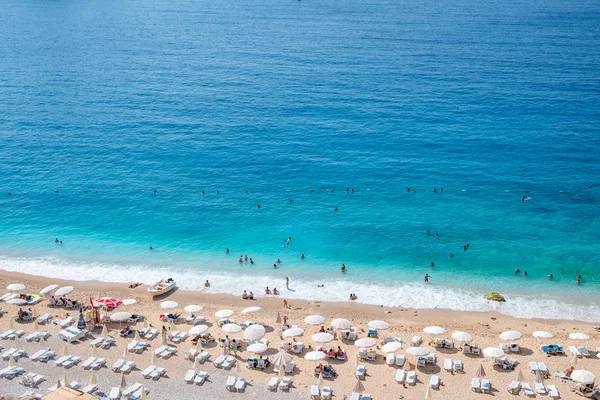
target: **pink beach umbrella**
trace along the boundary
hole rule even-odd
[[[95,306],[96,305],[101,305],[105,307],[106,308],[115,308],[122,304],[122,302],[120,299],[112,297],[101,297],[103,298],[98,298],[93,301]]]

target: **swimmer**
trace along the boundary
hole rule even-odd
[[[229,254],[230,253],[230,249],[228,248],[226,248],[226,253]]]
[[[443,188],[440,188],[439,191],[442,192],[443,192]]]
[[[245,190],[245,194],[247,195],[248,194],[248,190]]]
[[[205,193],[204,189],[203,191],[202,189],[201,194],[204,195]]]
[[[216,195],[220,194],[219,193],[219,190],[216,190]]]
[[[429,283],[429,278],[431,278],[431,276],[427,274],[424,277],[424,283],[427,283],[425,284]]]
[[[438,238],[439,238],[439,234],[437,233],[435,233],[435,237]]]
[[[271,293],[270,289],[268,288],[270,287],[266,287],[265,292],[266,295],[270,295]]]
[[[250,263],[253,264],[254,264],[254,262],[252,258],[250,258]]]
[[[279,293],[275,287],[273,290],[273,295],[279,295]]]
[[[304,253],[302,253],[300,257],[302,259],[306,258],[305,257]]]
[[[291,241],[291,237],[288,237],[286,241],[286,246],[290,246],[289,245]]]
[[[338,209],[336,206],[334,210],[336,213],[338,210]]]
[[[355,192],[354,188],[352,188],[351,191],[353,194]]]
[[[580,285],[582,278],[580,274],[578,274],[577,277],[577,285]]]
[[[549,279],[553,279],[554,275],[553,277],[553,274],[550,274],[546,277]]]
[[[285,278],[286,282],[286,289],[290,290],[289,289],[289,278],[287,277]]]
[[[410,188],[407,187],[407,192],[410,192]]]
[[[344,273],[346,272],[346,268],[345,264],[342,264],[341,267],[341,272]]]
[[[258,204],[257,207],[259,210],[261,208],[260,204]]]
[[[240,264],[241,263],[243,262],[243,258],[241,254],[238,260]]]
[[[524,277],[528,277],[527,271],[524,271],[523,274]]]
[[[434,187],[433,192],[436,193],[437,191],[436,187],[435,189]]]
[[[345,190],[347,192],[349,192],[349,188],[347,186]]]
[[[244,257],[244,261],[248,261],[248,257],[246,254]]]
[[[59,243],[59,239],[57,237],[55,240],[55,243]]]
[[[520,269],[518,268],[516,269],[515,269],[514,273],[516,274],[520,273]]]
[[[154,189],[154,194],[158,193],[157,192],[157,189]]]
[[[430,231],[428,229],[426,232],[427,235],[430,235]]]
[[[62,239],[61,241],[60,239],[59,244],[62,245],[63,243]]]
[[[278,257],[277,262],[277,263],[281,263],[281,261]]]
[[[211,286],[209,282],[209,280],[206,280],[205,284],[203,285],[206,287],[210,287]]]
[[[435,264],[434,266],[434,262],[431,262],[430,264],[430,268],[434,268]]]
[[[289,203],[292,204],[293,202],[292,198],[291,200],[290,198]]]
[[[273,264],[273,269],[276,269],[277,268],[277,264]]]
[[[153,246],[151,246],[150,245],[149,250],[153,250]]]
[[[453,253],[450,253],[449,256],[451,258],[453,258]]]

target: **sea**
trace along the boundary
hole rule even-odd
[[[276,288],[289,300],[347,301],[352,292],[360,304],[479,311],[497,310],[516,317],[600,321],[600,2],[593,0],[502,1],[456,0],[256,0],[155,0],[53,1],[3,0],[0,17],[0,269],[57,278],[150,283],[164,277],[176,278],[179,288],[240,295],[244,289],[262,297],[265,287]],[[498,304],[482,298],[489,290],[501,293],[508,301]]]

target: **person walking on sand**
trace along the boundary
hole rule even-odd
[[[286,289],[289,290],[289,278],[287,277],[285,278],[286,282]]]
[[[425,284],[429,283],[429,278],[431,278],[431,276],[427,274],[424,277],[424,283],[427,283]]]

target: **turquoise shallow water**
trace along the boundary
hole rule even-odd
[[[511,299],[500,311],[526,317],[599,319],[600,159],[600,6],[595,1],[502,3],[377,1],[320,3],[311,1],[209,2],[110,1],[98,3],[7,1],[0,20],[0,136],[0,268],[68,278],[92,278],[119,281],[152,280],[170,273],[186,288],[199,289],[206,278],[214,282],[212,290],[235,293],[280,285],[288,275],[295,290],[285,296],[340,300],[355,291],[363,303],[482,310],[494,307],[480,299],[483,292],[496,288]],[[247,253],[256,263],[239,265],[236,258]],[[513,275],[515,267],[529,272],[527,279]],[[425,272],[433,276],[430,287],[421,284]],[[574,285],[577,273],[584,275],[583,286]],[[338,273],[341,262],[349,268],[345,276]],[[276,258],[283,260],[277,271],[271,268]],[[317,290],[320,282],[337,290]],[[65,241],[62,246],[53,244],[55,236]]]

